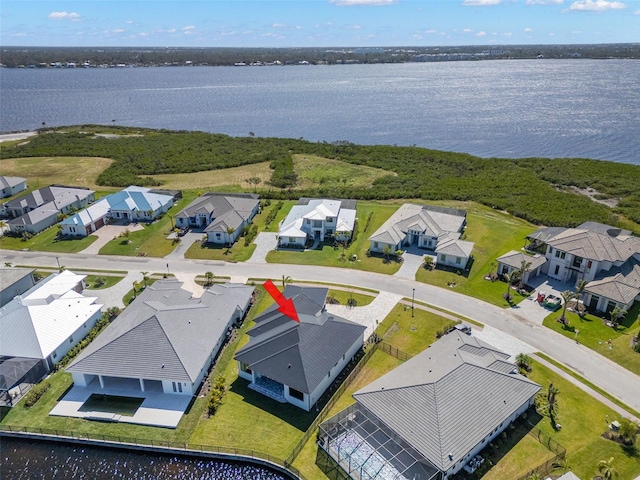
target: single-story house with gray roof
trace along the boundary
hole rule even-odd
[[[518,374],[515,365],[510,362],[508,355],[469,335],[453,330],[419,354],[353,394],[356,403],[321,424],[319,429],[318,444],[351,478],[400,478],[447,479],[459,471],[528,408],[532,405],[541,386]]]
[[[203,232],[207,235],[207,242],[221,244],[233,244],[244,229],[258,212],[260,205],[259,195],[255,194],[226,193],[208,192],[194,200],[176,215],[175,219],[177,228],[191,227],[196,228],[203,228]]]
[[[4,213],[10,217],[9,226],[10,231],[16,234],[24,232],[35,234],[57,223],[59,214],[66,214],[85,207],[94,201],[95,192],[86,188],[57,185],[52,185],[31,192],[3,204]]]
[[[371,252],[383,253],[386,249],[393,252],[412,246],[416,246],[436,255],[436,264],[465,269],[470,258],[474,243],[460,239],[466,223],[466,211],[459,209],[413,204],[404,204],[369,237]]]
[[[300,322],[295,321],[279,312],[276,303],[268,308],[255,319],[256,325],[247,332],[250,341],[236,353],[235,358],[239,364],[239,376],[251,382],[249,387],[281,403],[290,403],[308,412],[346,365],[363,346],[365,327],[329,313],[325,310],[328,288],[304,287],[288,285],[284,292],[284,296],[293,300]]]
[[[161,391],[166,394],[195,395],[210,365],[227,337],[228,332],[234,323],[243,319],[250,305],[254,287],[236,284],[216,285],[206,290],[200,298],[193,298],[190,292],[181,288],[183,284],[177,280],[165,279],[156,282],[145,289],[66,369],[72,374],[75,386],[85,387],[92,383],[103,389],[134,379],[137,388],[130,394],[147,390]]]
[[[0,187],[1,191],[0,198],[4,198],[12,196],[26,189],[27,187],[25,178],[18,177],[0,176]]]

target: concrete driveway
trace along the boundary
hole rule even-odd
[[[257,263],[266,264],[266,256],[268,252],[277,248],[277,233],[273,232],[260,232],[254,241],[257,247],[251,257],[246,263]]]

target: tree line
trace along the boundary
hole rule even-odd
[[[271,180],[256,190],[265,197],[277,199],[295,199],[301,196],[347,198],[374,200],[410,198],[429,200],[449,200],[474,201],[512,214],[537,224],[571,227],[589,220],[629,228],[629,222],[622,223],[624,216],[636,223],[630,227],[640,234],[640,191],[638,185],[640,166],[587,159],[555,159],[533,158],[524,159],[482,158],[462,153],[446,152],[417,147],[379,146],[358,145],[348,142],[310,142],[302,139],[245,137],[234,137],[210,133],[85,125],[52,131],[44,130],[27,143],[0,149],[0,158],[59,156],[110,157],[115,161],[98,176],[99,185],[125,187],[132,184],[154,186],[161,184],[149,175],[194,172],[226,168],[269,161],[274,173]],[[295,188],[296,178],[292,158],[293,154],[307,154],[387,170],[389,175],[376,179],[371,188],[357,188],[337,184],[329,186],[319,185],[304,189]],[[570,191],[570,186],[595,189],[601,198],[615,197],[620,200],[618,206],[613,209]],[[125,135],[135,133],[142,135],[113,138],[96,137],[93,132],[107,130]]]

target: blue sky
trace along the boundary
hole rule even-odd
[[[132,0],[89,0],[75,1],[37,0],[2,0],[0,11],[0,44],[7,46],[171,46],[194,47],[284,47],[492,45],[571,43],[617,43],[640,42],[640,0],[284,0],[198,0],[194,1]]]

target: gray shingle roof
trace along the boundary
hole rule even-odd
[[[0,177],[0,189],[8,188],[12,188],[21,183],[26,181],[26,179],[21,177],[1,176]]]
[[[226,227],[236,228],[244,221],[248,220],[252,211],[255,209],[259,202],[259,195],[253,194],[241,194],[209,192],[194,200],[176,215],[176,217],[190,217],[194,216],[198,213],[205,213],[209,214],[213,212],[214,219],[210,225],[204,231],[222,231],[226,232]]]
[[[301,323],[291,320],[279,313],[275,304],[267,309],[255,319],[256,325],[247,332],[250,337],[250,342],[238,351],[235,358],[260,374],[305,393],[310,393],[318,386],[328,373],[342,357],[364,333],[365,327],[336,316],[330,315],[324,310],[324,303],[328,289],[322,288],[287,286],[284,292],[285,298],[292,298]]]
[[[640,294],[640,260],[632,258],[619,267],[615,267],[600,276],[586,286],[585,291],[597,295],[605,297],[625,305],[629,303]]]
[[[497,259],[497,262],[515,268],[520,268],[523,261],[530,263],[530,269],[534,270],[548,261],[544,255],[536,254],[532,256],[519,251],[511,250]]]
[[[541,387],[524,377],[507,370],[506,354],[497,351],[483,342],[454,330],[423,352],[354,394],[356,401],[440,469],[445,471],[468,454],[470,450],[534,396]]]
[[[635,254],[640,253],[640,237],[622,236],[611,236],[600,231],[595,231],[579,229],[566,229],[545,240],[547,244],[559,250],[584,258],[599,261],[624,262]]]
[[[180,288],[183,283],[173,280],[161,280],[146,288],[132,304],[100,335],[89,345],[67,369],[71,372],[112,376],[142,378],[156,380],[195,381],[217,342],[225,333],[235,314],[247,305],[254,289],[243,285],[217,285],[205,291],[200,299],[192,298],[190,293]]]
[[[463,210],[412,204],[404,204],[379,228],[371,236],[369,240],[392,244],[396,244],[403,240],[410,229],[422,232],[428,236],[437,237],[447,232],[459,232],[464,226],[467,213]]]

